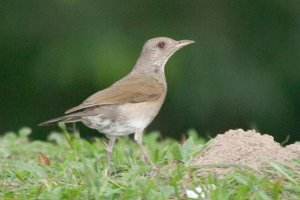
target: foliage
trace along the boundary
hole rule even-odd
[[[135,143],[129,138],[121,138],[117,143],[114,150],[111,170],[109,176],[105,176],[104,172],[105,164],[105,139],[96,139],[90,141],[80,138],[78,133],[71,134],[64,130],[62,134],[56,132],[51,134],[47,141],[31,141],[28,137],[30,133],[30,128],[22,128],[18,133],[10,132],[0,138],[0,198],[5,200],[18,199],[137,199],[185,199],[187,194],[194,193],[200,199],[278,199],[297,199],[300,194],[300,185],[299,172],[277,166],[266,175],[255,174],[248,170],[242,169],[222,177],[212,175],[201,177],[197,175],[197,170],[189,164],[191,157],[205,146],[205,142],[192,133],[188,139],[181,144],[172,139],[161,139],[160,133],[156,132],[145,135],[144,142],[146,146],[150,151],[151,156],[157,167],[153,169],[149,166],[144,164],[141,159],[141,153]]]

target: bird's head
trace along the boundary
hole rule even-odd
[[[167,37],[158,37],[156,38],[150,39],[145,43],[143,48],[139,59],[138,64],[145,67],[150,66],[154,66],[157,68],[164,68],[165,65],[169,58],[178,50],[187,45],[194,43],[194,41],[190,40],[183,40],[177,41]]]

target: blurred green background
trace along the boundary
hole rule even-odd
[[[213,135],[235,128],[255,128],[261,132],[274,135],[277,141],[282,141],[289,135],[291,141],[300,140],[300,5],[299,1],[285,0],[256,0],[232,1],[184,0],[120,1],[60,0],[41,1],[29,0],[1,1],[0,12],[0,132],[15,130],[24,125],[32,127],[36,138],[45,138],[48,132],[59,128],[53,127],[37,127],[37,124],[45,120],[62,115],[65,110],[80,103],[88,96],[119,79],[130,71],[136,60],[144,43],[147,39],[159,36],[166,36],[176,39],[193,39],[197,43],[181,50],[175,54],[167,64],[166,73],[169,88],[166,101],[160,113],[147,130],[160,130],[164,135],[179,138],[188,128],[194,128],[203,135]],[[98,134],[91,130],[82,129],[88,134]]]

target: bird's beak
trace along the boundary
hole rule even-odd
[[[176,46],[178,49],[193,43],[195,43],[195,41],[189,40],[180,40],[179,42],[178,40]]]

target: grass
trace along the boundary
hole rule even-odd
[[[48,141],[38,141],[28,139],[31,132],[30,128],[22,128],[16,133],[11,132],[7,133],[0,138],[0,199],[73,199],[156,199],[187,199],[186,195],[200,199],[280,199],[300,199],[300,172],[277,163],[270,162],[270,169],[263,174],[241,166],[233,166],[236,170],[230,174],[220,177],[213,175],[199,176],[198,172],[199,168],[208,166],[192,166],[191,160],[195,154],[205,148],[205,141],[197,136],[194,131],[189,131],[187,139],[183,145],[169,138],[159,141],[160,135],[157,131],[145,135],[144,142],[157,166],[156,170],[143,163],[138,146],[129,138],[124,137],[118,140],[114,150],[110,176],[104,176],[105,162],[105,139],[96,139],[90,141],[80,138],[78,134],[70,134],[64,128],[61,133],[53,133],[49,135]],[[295,161],[296,165],[300,166],[300,161]]]

